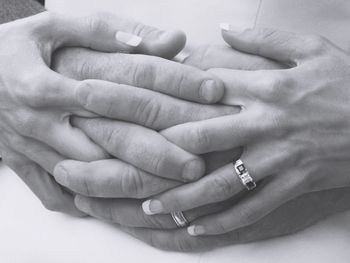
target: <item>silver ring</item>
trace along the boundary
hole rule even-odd
[[[188,226],[189,224],[188,220],[185,217],[183,213],[184,212],[178,211],[176,212],[172,212],[171,215],[174,221],[179,228],[183,228]]]
[[[236,172],[242,183],[249,191],[254,189],[256,186],[256,184],[253,179],[250,175],[247,169],[242,160],[239,159],[234,162],[234,168]]]

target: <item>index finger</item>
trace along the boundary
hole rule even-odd
[[[167,60],[158,57],[142,55],[122,54],[124,53],[113,54],[94,52],[90,50],[74,49],[61,51],[53,63],[53,68],[57,71],[67,76],[78,80],[93,79],[102,79],[104,80],[151,90],[183,99],[203,103],[213,103],[221,99],[224,93],[224,84],[213,74],[188,65],[184,65]]]

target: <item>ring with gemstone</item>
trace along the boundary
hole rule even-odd
[[[249,190],[253,190],[256,186],[256,184],[252,177],[250,175],[245,165],[242,160],[238,159],[239,160],[234,161],[234,168],[243,185]]]
[[[176,212],[172,212],[171,215],[174,221],[179,228],[183,228],[188,226],[189,224],[188,220],[186,218],[183,213],[184,212],[178,211]]]

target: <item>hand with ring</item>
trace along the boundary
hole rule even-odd
[[[141,209],[142,200],[110,198],[112,199],[95,198],[97,186],[100,195],[106,192],[106,188],[100,183],[101,175],[106,175],[106,177],[118,179],[118,177],[108,176],[122,172],[122,166],[118,166],[116,160],[108,160],[86,164],[82,162],[67,161],[60,163],[71,173],[65,186],[85,195],[76,197],[77,207],[86,214],[120,225],[127,232],[144,241],[162,249],[187,251],[192,250],[205,249],[221,245],[253,241],[291,233],[304,228],[330,214],[347,209],[347,197],[348,189],[343,189],[328,191],[323,191],[306,195],[289,202],[254,224],[232,232],[214,237],[192,237],[184,230],[172,230],[178,226],[170,214],[148,215],[144,214]],[[211,68],[210,63],[215,63],[215,66],[225,68],[254,70],[259,69],[273,69],[285,67],[267,59],[242,53],[223,47],[209,47],[199,48],[186,59],[185,63],[196,66],[201,65],[205,68]],[[119,197],[124,194],[124,197],[133,197],[134,192],[140,194],[134,197],[146,197],[152,194],[152,185],[158,184],[159,188],[175,187],[178,183],[172,185],[163,183],[156,177],[148,177],[144,175],[137,178],[146,180],[129,180],[129,183],[121,183],[112,185],[130,185],[124,191],[114,186],[111,196]],[[200,208],[196,208],[183,212],[183,216],[188,223],[198,220],[202,217],[225,210],[237,203],[235,198],[225,202],[215,203]],[[240,154],[239,149],[218,153],[210,153],[203,155],[209,172],[214,170],[229,162],[231,171],[230,176],[232,176],[233,170],[232,159],[237,159]],[[88,182],[88,188],[94,190],[87,193],[82,182],[78,183],[78,179],[87,178],[86,174],[90,175]],[[98,72],[98,64],[94,70],[94,64],[90,63],[89,73]],[[88,59],[90,54],[84,51],[83,55],[77,57]],[[63,59],[68,59],[75,53],[67,52]],[[109,63],[117,63],[117,60],[108,59]],[[202,57],[202,53],[207,54],[208,61]],[[112,72],[109,76],[110,80],[116,75]],[[305,207],[302,213],[297,213],[301,207]],[[116,68],[112,66],[108,68]]]
[[[299,35],[271,29],[248,29],[242,32],[234,32],[232,28],[226,26],[223,32],[223,37],[234,49],[276,60],[290,66],[286,69],[249,71],[225,69],[209,70],[225,82],[226,94],[221,103],[225,105],[239,105],[242,109],[240,113],[176,126],[161,132],[165,137],[187,151],[198,154],[227,150],[237,147],[243,147],[243,153],[240,159],[244,166],[240,167],[258,185],[236,204],[221,212],[212,214],[193,221],[187,232],[194,236],[223,234],[255,223],[288,201],[306,193],[350,186],[350,178],[348,174],[350,166],[350,146],[347,142],[350,134],[350,109],[349,105],[350,95],[349,83],[350,69],[350,55],[325,39],[317,36]],[[232,162],[207,175],[196,182],[190,183],[153,197],[142,205],[147,214],[165,214],[175,211],[184,211],[230,199],[246,189],[246,185],[235,169],[236,159]]]

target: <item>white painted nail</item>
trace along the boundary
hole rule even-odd
[[[163,207],[161,202],[157,200],[148,200],[144,202],[143,201],[142,208],[145,214],[150,215],[158,214],[162,212],[163,211]]]
[[[151,200],[148,200],[142,203],[142,208],[145,214],[150,215],[152,215],[153,214],[150,209],[150,204]]]
[[[180,63],[184,63],[186,59],[190,56],[190,53],[185,51],[181,51],[180,53],[175,56],[173,60],[176,62]]]
[[[126,32],[120,31],[119,30],[116,34],[116,38],[118,41],[123,43],[127,45],[132,47],[136,47],[140,45],[142,41],[142,38],[136,35],[131,34]]]
[[[190,226],[187,229],[188,234],[192,236],[196,236],[205,234],[205,230],[203,226],[199,226],[194,225]]]

